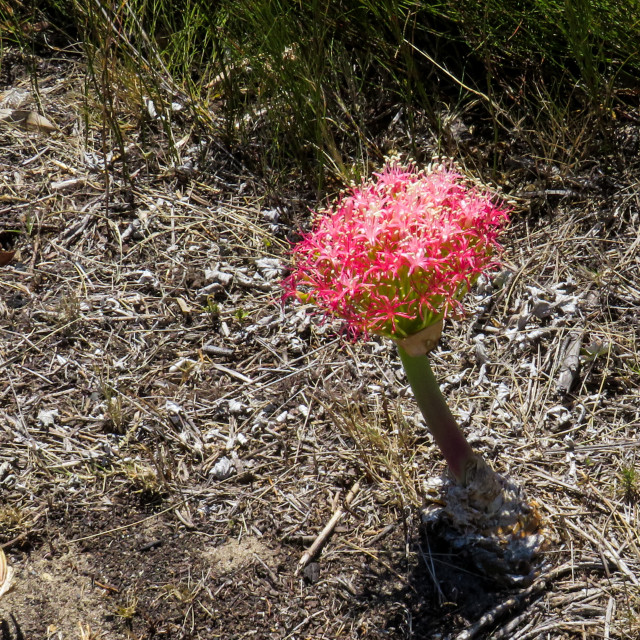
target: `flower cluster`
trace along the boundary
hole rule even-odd
[[[327,314],[343,319],[352,333],[373,333],[400,339],[416,333],[444,317],[462,312],[460,300],[481,273],[493,264],[493,256],[498,248],[497,237],[508,218],[506,211],[493,204],[489,196],[466,184],[458,173],[442,168],[427,172],[391,165],[367,184],[353,189],[331,209],[321,212],[313,228],[292,251],[292,273],[284,280],[285,295],[314,303]]]

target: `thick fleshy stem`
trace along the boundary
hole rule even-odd
[[[467,468],[477,456],[473,451],[460,429],[445,400],[430,366],[429,357],[425,355],[415,357],[409,356],[403,348],[398,345],[399,354],[414,396],[429,429],[449,466],[451,472],[459,484],[465,485]]]

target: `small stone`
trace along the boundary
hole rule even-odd
[[[59,411],[56,409],[51,409],[49,410],[42,410],[38,413],[37,420],[43,427],[47,428],[55,426],[55,421],[59,414]]]
[[[245,410],[245,405],[241,402],[233,399],[228,401],[228,410],[230,414],[237,415],[243,413]]]
[[[550,316],[552,311],[552,307],[550,303],[543,300],[539,300],[534,306],[531,312],[534,316],[540,319],[543,319]]]
[[[320,565],[316,562],[312,562],[304,568],[303,572],[303,576],[306,581],[311,584],[315,584],[319,580],[320,576]]]
[[[280,213],[278,209],[272,208],[274,209],[266,209],[261,211],[261,215],[268,221],[273,223],[277,223],[280,217]]]
[[[214,479],[219,480],[223,480],[229,477],[234,473],[235,469],[233,464],[231,460],[225,456],[220,458],[212,468],[210,474]]]

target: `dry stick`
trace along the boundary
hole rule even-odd
[[[514,632],[521,624],[526,623],[523,628],[518,631],[518,635],[524,635],[524,633],[528,632],[539,619],[539,615],[532,618],[532,613],[529,608],[522,613],[511,620],[503,627],[495,632],[491,637],[491,640],[505,640],[503,639],[515,640]]]
[[[599,563],[589,562],[580,563],[577,567],[569,562],[541,576],[538,580],[522,591],[502,602],[483,615],[478,621],[466,630],[456,636],[454,640],[471,640],[477,637],[480,632],[486,627],[494,623],[499,618],[509,611],[514,610],[518,608],[533,597],[541,593],[555,580],[564,574],[572,572],[575,568],[582,569],[603,569],[603,565]]]
[[[615,599],[610,595],[605,617],[604,636],[603,640],[609,640],[610,636],[611,622],[615,608]]]
[[[507,612],[517,608],[532,596],[541,592],[547,587],[548,579],[544,578],[535,582],[523,591],[516,595],[507,599],[486,613],[474,624],[466,630],[456,636],[455,640],[471,640],[477,636],[479,632],[487,626],[493,624],[496,620]]]
[[[564,524],[568,526],[581,536],[593,544],[596,550],[601,550],[603,556],[610,562],[623,574],[627,576],[636,587],[640,586],[640,583],[634,574],[610,543],[602,536],[599,541],[569,520],[565,520]],[[605,549],[601,548],[604,544]]]
[[[360,481],[358,480],[346,495],[343,506],[338,507],[330,519],[309,548],[304,554],[300,560],[296,569],[296,574],[308,564],[317,554],[332,532],[344,513],[344,510],[349,508],[351,502],[358,492],[360,487]]]

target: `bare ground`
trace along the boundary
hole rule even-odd
[[[508,590],[420,529],[420,503],[438,501],[423,484],[445,470],[419,419],[393,348],[381,339],[353,345],[340,339],[337,326],[310,320],[304,308],[278,305],[288,236],[305,211],[275,200],[215,139],[183,139],[181,169],[173,171],[156,122],[134,122],[126,151],[133,184],[119,178],[117,149],[105,158],[96,108],[82,98],[82,64],[61,58],[38,62],[44,114],[61,129],[51,135],[0,122],[0,241],[7,264],[0,267],[0,540],[13,574],[9,590],[0,597],[2,639],[177,638],[499,638],[518,639],[637,638],[640,633],[640,593],[638,424],[640,265],[640,228],[637,114],[621,120],[616,149],[574,167],[512,156],[501,183],[514,202],[513,224],[506,240],[506,270],[474,291],[467,320],[448,323],[433,365],[465,430],[496,469],[522,485],[543,516],[546,544],[532,585]],[[33,95],[21,56],[4,51],[1,99],[18,95],[21,109],[33,108]],[[319,556],[299,570],[298,561],[359,479],[358,489]],[[558,393],[558,382],[573,339],[579,339],[581,369],[569,393]]]

